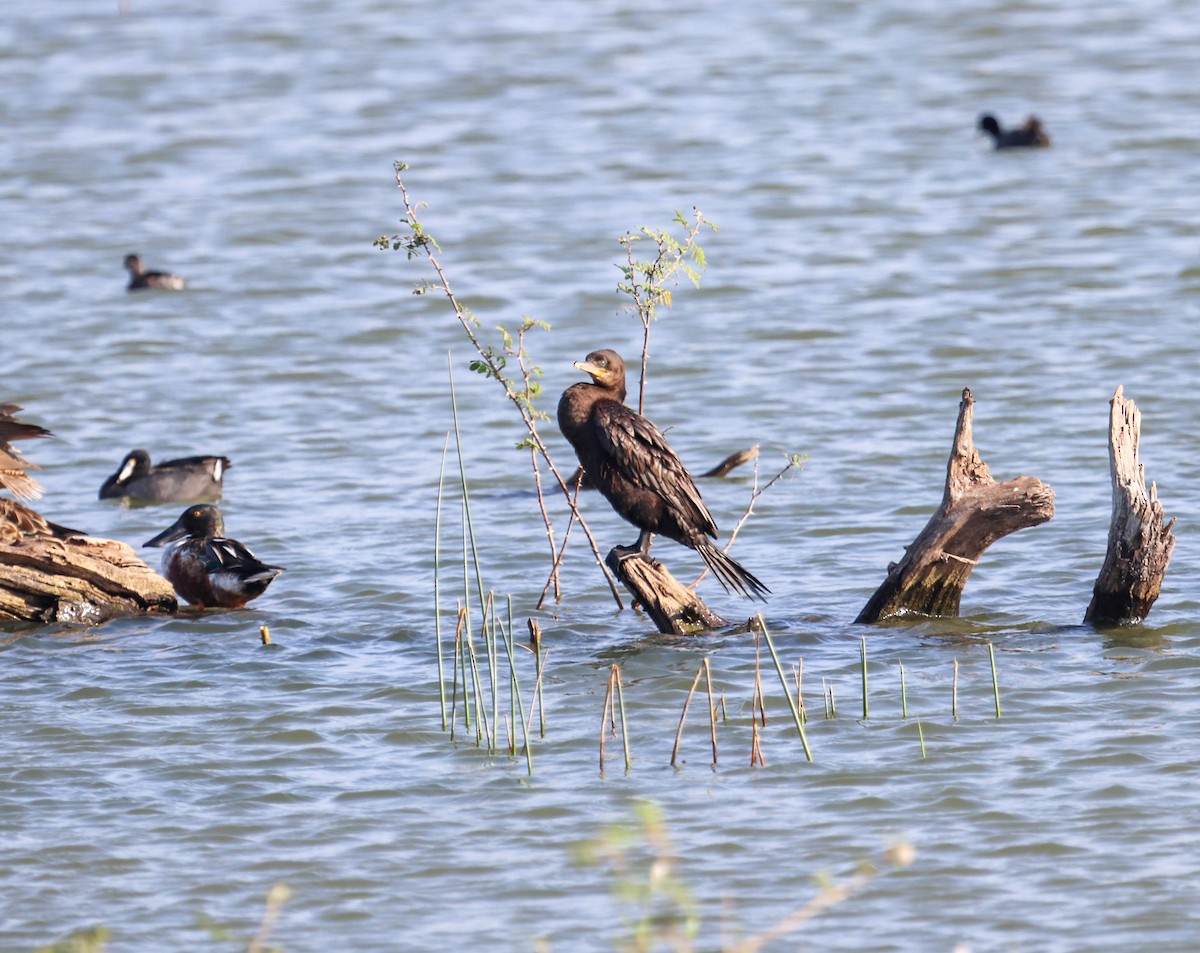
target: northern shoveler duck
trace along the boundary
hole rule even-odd
[[[263,563],[241,543],[224,537],[223,517],[219,509],[211,504],[201,504],[187,508],[173,525],[143,544],[149,548],[175,542],[163,553],[162,573],[182,599],[199,607],[241,608],[264,592],[270,583],[284,569]]]
[[[984,114],[979,119],[978,128],[992,137],[995,149],[1004,149],[1034,147],[1048,147],[1051,142],[1040,121],[1036,116],[1029,116],[1021,128],[1004,130],[996,118],[990,114]]]
[[[232,465],[226,456],[195,456],[162,461],[155,465],[147,451],[136,449],[126,455],[118,470],[105,481],[99,491],[99,499],[126,499],[133,502],[156,503],[179,502],[187,503],[218,499],[221,495],[224,472]]]
[[[17,420],[14,415],[23,408],[16,404],[0,403],[0,487],[19,499],[27,502],[39,499],[43,488],[27,474],[27,470],[39,468],[25,459],[11,446],[9,441],[52,436],[51,432],[42,427]]]
[[[131,291],[150,289],[179,291],[186,289],[186,280],[180,276],[164,272],[146,270],[138,254],[127,254],[124,260],[124,267],[130,272],[130,280],[126,290]]]

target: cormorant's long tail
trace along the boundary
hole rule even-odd
[[[727,591],[735,591],[747,598],[766,602],[765,594],[771,592],[763,583],[731,557],[712,544],[705,542],[696,548],[709,568]]]

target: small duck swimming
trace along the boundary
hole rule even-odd
[[[148,452],[142,449],[135,449],[126,455],[118,470],[105,481],[99,491],[99,499],[125,499],[138,503],[197,502],[217,499],[221,496],[223,475],[232,464],[226,456],[195,456],[162,461],[154,465]]]
[[[1040,120],[1035,116],[1030,115],[1019,129],[1003,130],[997,119],[992,114],[984,114],[979,119],[978,128],[992,137],[995,149],[1002,149],[1036,147],[1047,147],[1051,144],[1050,139],[1044,130]]]
[[[243,608],[248,602],[262,594],[271,582],[284,569],[263,563],[241,543],[224,537],[223,517],[219,509],[211,504],[199,504],[186,509],[173,525],[143,544],[150,548],[180,540],[163,552],[162,573],[182,599],[201,608]]]
[[[186,289],[186,282],[184,278],[174,274],[156,271],[146,271],[138,254],[127,254],[124,260],[124,267],[130,272],[130,280],[126,290],[131,291],[151,289],[180,291]]]

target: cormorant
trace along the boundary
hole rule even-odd
[[[222,491],[223,473],[232,465],[228,457],[207,455],[168,460],[153,464],[146,450],[136,449],[127,454],[118,470],[105,481],[99,492],[99,499],[121,498],[140,503],[197,502],[219,498]]]
[[[984,114],[979,119],[978,128],[992,136],[995,149],[1002,149],[1032,147],[1045,147],[1050,145],[1050,139],[1044,130],[1040,120],[1035,116],[1030,115],[1019,129],[1003,130],[997,119],[992,114]]]
[[[124,260],[124,266],[130,273],[130,280],[126,290],[131,291],[151,289],[179,291],[186,288],[186,282],[184,278],[174,274],[157,271],[146,271],[138,254],[127,254]]]
[[[709,541],[717,537],[717,527],[689,473],[653,423],[623,403],[626,393],[624,361],[613,350],[604,349],[593,352],[573,366],[591,376],[592,382],[578,382],[563,392],[557,413],[560,430],[573,446],[585,473],[618,513],[641,531],[636,548],[628,548],[648,559],[652,534],[660,534],[697,551],[723,586],[750,598],[762,599],[769,590],[756,577]]]
[[[186,509],[174,524],[142,545],[150,547],[159,546],[179,540],[165,551],[162,560],[163,574],[179,596],[189,603],[201,607],[241,608],[264,592],[270,583],[284,569],[262,563],[250,550],[238,541],[224,537],[223,517],[219,509],[211,504],[200,504]]]

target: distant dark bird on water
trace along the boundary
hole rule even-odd
[[[162,461],[152,464],[150,455],[144,449],[135,449],[126,455],[118,470],[105,481],[99,492],[99,499],[126,499],[132,502],[149,503],[184,503],[214,500],[221,496],[224,471],[231,467],[231,461],[225,456],[195,456]]]
[[[53,436],[51,432],[42,427],[17,420],[14,415],[22,409],[19,405],[0,403],[0,489],[6,490],[19,500],[30,502],[41,497],[42,487],[25,472],[38,467],[24,459],[20,453],[10,445],[10,441]]]
[[[1034,147],[1048,147],[1051,142],[1040,121],[1036,116],[1029,116],[1022,127],[1015,129],[1003,130],[997,119],[992,114],[984,114],[979,118],[978,128],[992,137],[995,149],[1004,149]]]
[[[623,403],[626,395],[625,364],[613,350],[597,350],[573,366],[589,375],[593,381],[576,383],[563,393],[557,411],[559,427],[574,448],[585,473],[620,516],[641,530],[634,552],[648,559],[652,534],[660,534],[697,551],[723,586],[750,598],[763,599],[768,588],[709,540],[717,537],[717,527],[694,482],[662,434],[652,422]]]
[[[161,546],[174,542],[164,553],[162,562],[163,574],[183,600],[200,607],[241,608],[264,592],[271,582],[284,569],[263,563],[246,547],[238,541],[224,537],[223,517],[219,509],[211,504],[199,504],[184,511],[174,524],[142,545],[149,547]]]
[[[178,291],[186,289],[186,282],[184,278],[174,274],[157,271],[146,271],[138,254],[127,254],[124,260],[124,267],[130,272],[130,280],[127,286],[127,291],[145,290],[149,289]]]

